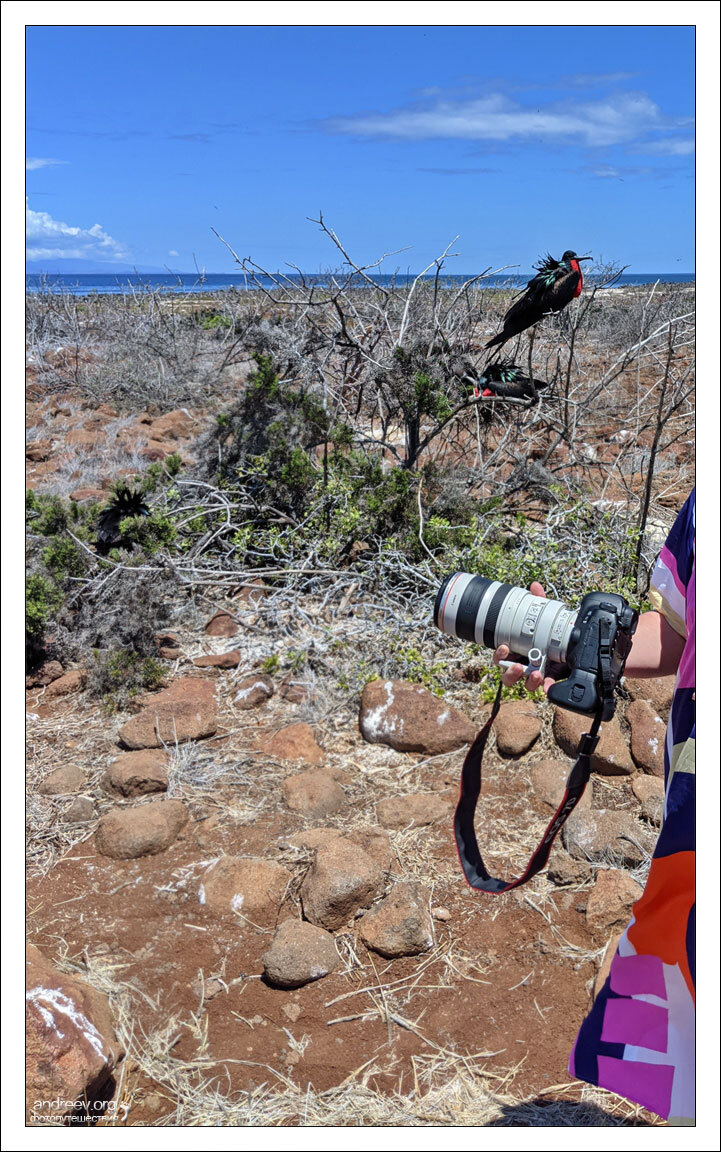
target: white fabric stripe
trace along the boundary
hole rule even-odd
[[[659,593],[674,613],[683,621],[685,617],[685,598],[678,588],[671,572],[663,561],[659,557],[651,581],[651,587]]]

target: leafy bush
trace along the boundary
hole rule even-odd
[[[48,621],[60,607],[63,601],[63,592],[54,581],[40,574],[34,574],[29,577],[26,584],[26,636],[29,642],[36,645],[41,642]]]
[[[161,661],[149,656],[143,656],[131,649],[122,648],[109,653],[94,652],[94,662],[89,681],[89,688],[96,694],[102,695],[105,709],[109,714],[123,709],[131,699],[142,691],[154,691],[165,683],[165,669]]]

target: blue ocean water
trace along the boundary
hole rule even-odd
[[[106,294],[115,295],[159,289],[172,293],[207,293],[217,290],[235,288],[240,290],[251,289],[256,286],[242,273],[207,274],[201,279],[194,273],[169,274],[165,273],[105,273],[91,274],[69,273],[26,275],[26,293],[49,291],[75,295]],[[691,283],[695,281],[695,273],[651,273],[623,273],[615,284],[619,286],[651,284],[658,281],[666,283]],[[532,273],[489,276],[482,281],[484,287],[514,287],[526,284]],[[400,274],[394,277],[387,275],[376,275],[371,278],[380,285],[387,285],[392,281],[405,285],[414,279],[414,275]],[[458,286],[472,278],[473,273],[461,275],[442,275],[440,283],[448,287]],[[328,280],[328,274],[309,274],[303,277],[306,283],[325,284]],[[302,277],[298,274],[278,273],[279,278],[298,284]],[[271,288],[275,285],[270,277],[260,277],[262,287]],[[357,286],[363,286],[363,280],[356,276]],[[427,281],[432,281],[434,276],[426,276]]]

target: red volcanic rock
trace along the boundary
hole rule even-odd
[[[199,657],[193,660],[194,665],[201,667],[214,667],[222,669],[231,669],[237,667],[240,662],[240,651],[236,649],[217,654],[210,654]]]
[[[28,945],[26,953],[26,1122],[30,1125],[57,1122],[66,1116],[81,1118],[85,1113],[82,1100],[93,1101],[105,1098],[104,1090],[124,1053],[116,1037],[112,1015],[107,998],[81,978],[61,972],[32,945]]]
[[[220,610],[209,619],[205,626],[205,633],[212,636],[227,637],[231,637],[237,635],[239,628],[237,621],[227,612]]]
[[[312,729],[308,723],[300,722],[280,730],[265,743],[264,749],[268,754],[283,759],[301,759],[312,764],[319,764],[323,759],[324,753],[317,743]]]
[[[103,855],[116,859],[131,859],[160,853],[169,847],[187,822],[187,812],[182,802],[174,799],[161,799],[133,807],[116,808],[101,817],[95,837],[96,849]]]
[[[404,681],[378,680],[367,683],[362,693],[359,724],[362,735],[368,742],[386,744],[400,752],[420,752],[432,755],[455,750],[475,740],[476,729],[466,717],[419,685]]]
[[[129,749],[155,748],[204,738],[215,734],[217,730],[217,708],[212,680],[188,677],[177,680],[168,688],[154,695],[138,714],[130,719],[121,727],[118,735],[121,743]]]

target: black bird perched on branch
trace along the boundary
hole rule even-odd
[[[532,380],[519,368],[508,362],[497,361],[486,366],[479,375],[468,373],[463,378],[463,382],[473,386],[475,396],[508,398],[522,400],[537,400],[537,389],[547,388],[547,382],[536,378]]]
[[[510,308],[504,318],[502,331],[486,343],[486,348],[501,344],[538,322],[545,314],[559,312],[581,293],[584,281],[579,262],[592,258],[588,256],[578,257],[574,251],[566,250],[559,262],[549,255],[534,265],[538,272],[528,283],[522,295]]]
[[[112,500],[101,513],[98,520],[98,533],[96,541],[96,549],[99,554],[106,556],[112,546],[122,543],[121,522],[125,519],[131,517],[148,516],[150,512],[141,492],[132,490],[124,485],[117,490]]]

